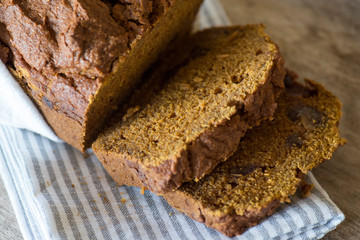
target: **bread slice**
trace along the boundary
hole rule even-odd
[[[11,50],[11,58],[8,58],[8,65],[25,91],[29,94],[40,109],[46,119],[58,136],[81,151],[90,147],[110,115],[133,89],[142,74],[155,60],[171,41],[179,40],[188,35],[197,11],[203,0],[137,1],[85,0],[70,0],[68,1],[36,1],[36,5],[31,1],[1,1],[0,6],[0,38]]]
[[[275,99],[283,87],[284,69],[284,62],[277,47],[264,32],[263,25],[242,26],[215,28],[200,32],[191,37],[187,42],[177,49],[188,54],[175,54],[177,58],[166,59],[164,64],[151,74],[145,85],[129,105],[131,106],[125,115],[114,120],[116,122],[98,137],[93,146],[93,150],[112,177],[120,184],[133,185],[138,182],[138,186],[147,188],[156,193],[165,193],[178,187],[185,181],[202,178],[206,174],[212,171],[216,165],[231,156],[236,149],[241,137],[247,129],[258,124],[261,120],[272,117],[276,107]],[[177,61],[180,55],[188,56],[177,67],[163,75],[162,70]],[[161,86],[152,97],[147,97],[154,82]],[[118,171],[125,171],[130,174],[127,178]]]
[[[221,164],[211,173],[198,182],[193,181],[184,184],[177,190],[164,195],[169,204],[190,217],[231,237],[242,233],[248,228],[257,224],[266,216],[272,214],[281,203],[289,201],[289,196],[294,194],[301,181],[301,176],[325,160],[330,159],[333,153],[344,141],[340,136],[338,127],[341,114],[341,106],[337,98],[314,81],[306,80],[306,87],[294,82],[289,75],[286,79],[286,92],[279,98],[278,105],[273,121],[266,121],[259,126],[247,132],[234,155],[227,161]]]

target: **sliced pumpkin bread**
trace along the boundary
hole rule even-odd
[[[283,79],[285,75],[284,62],[278,48],[265,33],[263,25],[249,25],[209,29],[195,34],[185,43],[170,54],[175,56],[167,58],[151,73],[147,75],[146,83],[131,100],[125,113],[114,119],[112,125],[93,143],[93,150],[112,177],[120,184],[133,185],[138,182],[138,186],[147,188],[156,193],[165,193],[177,188],[184,182],[194,179],[200,179],[206,174],[211,172],[217,164],[227,159],[233,154],[246,130],[258,124],[261,120],[272,117],[276,107],[275,99],[283,87]],[[125,179],[118,171],[127,171],[129,177]]]
[[[247,132],[234,155],[227,161],[217,166],[214,171],[199,181],[194,181],[183,184],[179,189],[164,195],[169,204],[190,217],[211,227],[228,236],[232,236],[240,234],[248,228],[257,224],[266,216],[272,214],[281,203],[289,201],[289,196],[293,195],[301,182],[304,175],[325,160],[330,159],[333,153],[344,141],[340,136],[338,127],[341,114],[341,105],[336,97],[314,81],[306,80],[306,87],[295,82],[288,75],[286,82],[287,88],[278,101],[278,106],[273,121],[266,121],[259,126]]]

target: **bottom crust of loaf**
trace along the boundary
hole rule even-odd
[[[200,202],[179,191],[174,191],[163,196],[169,204],[173,207],[179,211],[184,213],[189,217],[201,223],[203,223],[209,227],[215,229],[220,232],[227,236],[232,237],[241,234],[248,229],[259,224],[265,217],[272,215],[276,208],[280,206],[281,202],[279,200],[275,200],[265,206],[260,210],[255,212],[249,211],[246,212],[242,215],[238,215],[234,213],[221,216],[215,216],[212,212],[207,210]]]

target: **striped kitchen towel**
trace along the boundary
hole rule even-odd
[[[32,132],[0,125],[0,170],[25,239],[227,239],[225,236],[191,219],[169,206],[165,200],[147,191],[142,195],[139,188],[119,186],[111,179],[95,156],[90,150],[84,155],[65,143],[57,143]],[[311,194],[306,198],[293,197],[291,204],[285,204],[277,210],[275,214],[235,239],[317,239],[333,229],[344,219],[344,215],[331,200],[314,178],[310,172],[306,179],[315,186]]]
[[[7,190],[18,220],[20,228],[25,239],[159,239],[228,239],[223,235],[193,220],[169,206],[163,198],[155,195],[148,191],[141,195],[139,188],[121,186],[117,186],[101,165],[90,149],[85,155],[65,143],[52,141],[32,131],[17,128],[13,125],[3,123],[0,127],[0,172]],[[336,206],[310,173],[307,177],[308,182],[312,183],[315,187],[309,197],[303,199],[294,196],[291,203],[282,205],[274,214],[259,225],[252,228],[234,239],[317,239],[333,229],[344,219],[344,215]],[[229,22],[220,5],[216,0],[207,0],[201,10],[197,21],[195,25],[197,29],[217,25],[225,25]]]

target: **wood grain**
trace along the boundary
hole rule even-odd
[[[296,0],[221,0],[230,18],[234,24],[263,23],[267,26],[267,31],[279,46],[285,58],[287,67],[297,72],[300,76],[316,80],[335,93],[343,104],[343,115],[340,126],[342,135],[348,142],[345,146],[340,148],[334,155],[332,159],[313,171],[318,180],[333,200],[344,213],[346,217],[345,221],[333,231],[326,235],[323,239],[360,239],[360,0]]]
[[[336,229],[324,237],[324,239],[360,239],[360,233],[360,0],[274,0],[221,0],[230,18],[234,24],[263,23],[267,26],[267,31],[278,44],[287,62],[287,67],[297,72],[301,76],[319,81],[336,94],[343,104],[343,118],[340,126],[343,137],[347,139],[348,143],[337,151],[331,159],[314,171],[316,177],[334,201],[345,214],[346,220]],[[1,179],[0,180],[0,239],[22,239],[21,235],[12,209]]]

